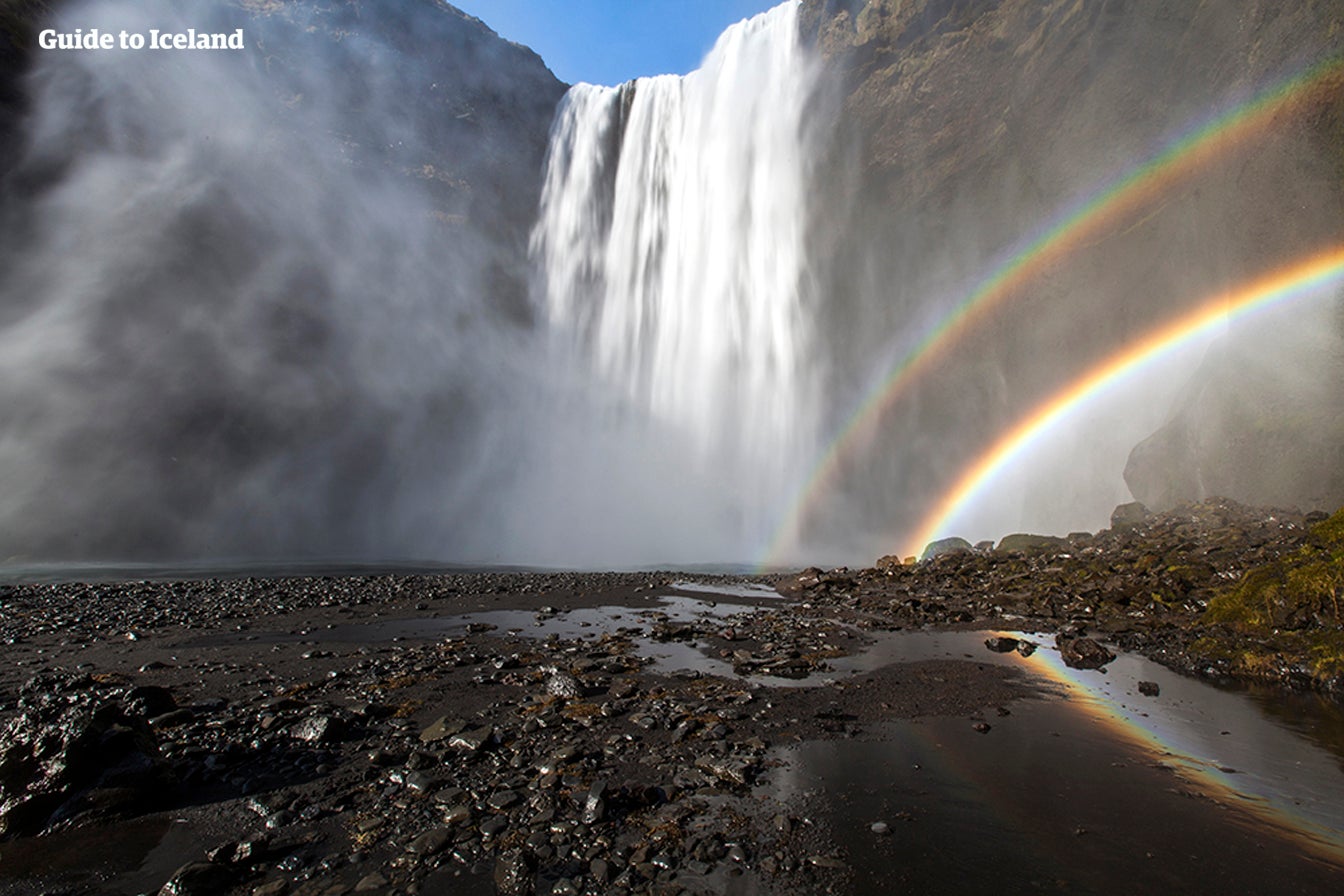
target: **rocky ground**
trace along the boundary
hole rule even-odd
[[[855,633],[819,615],[795,617],[777,596],[743,597],[710,627],[669,618],[652,595],[675,593],[676,576],[518,574],[12,587],[3,594],[7,664],[0,674],[6,727],[0,770],[0,822],[5,836],[23,838],[52,829],[107,826],[112,820],[170,809],[200,835],[182,842],[165,893],[530,892],[767,892],[790,888],[819,893],[843,883],[843,868],[823,830],[793,809],[752,793],[773,745],[819,736],[850,736],[884,718],[975,712],[1026,692],[1005,670],[948,662],[921,663],[897,677],[883,670],[845,687],[782,691],[748,679],[651,671],[635,640],[696,643],[711,655],[768,681],[796,680],[850,649]],[[509,608],[540,624],[588,606],[628,606],[629,626],[571,637],[532,638],[478,621],[449,634],[414,635],[442,617]],[[50,862],[28,880],[2,882],[14,892],[107,892],[106,884],[81,879],[86,868],[51,874]]]
[[[953,538],[932,547],[936,554],[917,564],[887,556],[867,570],[809,570],[781,587],[829,616],[882,627],[977,624],[1072,634],[1095,632],[1124,649],[1143,654],[1177,670],[1213,678],[1237,678],[1338,693],[1344,692],[1344,619],[1339,610],[1344,584],[1344,511],[1333,515],[1248,507],[1220,498],[1153,515],[1136,503],[1117,508],[1110,529],[1061,537],[1009,535],[997,545],[972,546]]]
[[[745,893],[846,891],[846,863],[823,821],[757,786],[780,759],[776,748],[802,740],[860,737],[883,722],[929,715],[964,716],[976,725],[1035,688],[1008,666],[945,660],[908,663],[823,682],[833,661],[860,650],[870,634],[899,628],[975,626],[1058,633],[1065,655],[1081,666],[1108,661],[1101,639],[1191,671],[1230,674],[1199,645],[1221,628],[1204,609],[1248,570],[1294,556],[1312,542],[1311,519],[1211,502],[1157,516],[1122,508],[1109,531],[1060,539],[1017,538],[995,549],[954,550],[913,565],[886,558],[872,569],[819,571],[762,578],[784,597],[719,577],[707,582],[735,593],[706,594],[687,576],[664,574],[504,574],[229,580],[8,586],[0,590],[0,629],[8,661],[0,670],[0,890],[19,893],[292,894],[389,893]],[[147,833],[156,850],[122,864],[81,852],[81,836],[116,844]],[[675,645],[704,658],[700,669],[672,673],[651,664],[648,647]],[[713,613],[681,614],[663,599],[680,595],[718,605]],[[1301,671],[1290,657],[1280,678],[1326,686],[1334,681]],[[595,625],[587,614],[599,606],[624,608]],[[814,687],[785,687],[809,676]]]

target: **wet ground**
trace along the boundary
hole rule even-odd
[[[1292,711],[1293,726],[1284,726],[1255,698],[1181,676],[1138,657],[1121,655],[1103,671],[1069,670],[1056,651],[1043,644],[1028,658],[1006,653],[1001,660],[1024,669],[1053,696],[1017,701],[1005,712],[986,713],[970,726],[961,718],[927,718],[886,724],[860,741],[812,741],[785,751],[786,763],[772,780],[787,800],[812,800],[848,849],[856,893],[887,893],[898,887],[933,893],[984,892],[1145,892],[1326,892],[1339,885],[1344,849],[1344,778],[1339,741],[1322,733],[1337,728],[1344,714],[1330,701],[1307,700]],[[980,661],[983,641],[1003,632],[895,635],[922,643],[920,652]]]
[[[1327,698],[1221,689],[1123,652],[1099,671],[1067,668],[1049,631],[902,629],[779,594],[768,582],[659,576],[517,576],[399,577],[57,587],[5,594],[8,669],[0,672],[9,751],[23,716],[41,714],[23,683],[44,669],[73,673],[45,685],[67,708],[83,701],[131,706],[134,688],[152,684],[173,695],[175,708],[147,721],[173,788],[159,801],[121,803],[103,812],[98,781],[30,780],[31,790],[64,782],[75,801],[48,833],[0,842],[0,893],[57,893],[184,893],[609,893],[934,892],[1330,892],[1344,882],[1344,714]],[[18,785],[6,779],[6,807]]]

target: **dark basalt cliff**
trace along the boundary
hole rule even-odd
[[[409,128],[412,137],[377,146],[369,133],[341,134],[346,140],[365,144],[376,160],[416,181],[432,197],[444,223],[483,234],[494,251],[485,287],[493,300],[514,315],[526,314],[526,243],[535,215],[550,124],[557,103],[567,88],[530,48],[503,39],[482,22],[439,0],[400,0],[370,8],[356,0],[327,4],[291,0],[286,3],[242,2],[258,21],[266,20],[264,52],[273,71],[284,68],[298,81],[322,50],[351,40],[352,34],[373,47],[373,61],[381,85],[371,86],[367,101],[394,102],[399,126]]]
[[[41,0],[15,0],[0,7],[0,173],[7,171],[14,163],[18,149],[20,122],[26,104],[22,84],[23,74],[29,63],[29,52],[38,24],[47,13],[47,4]]]
[[[924,325],[967,296],[1006,258],[1035,250],[1033,242],[1140,163],[1266,88],[1339,52],[1344,38],[1344,3],[1250,0],[1213,4],[1176,4],[1149,0],[805,0],[804,31],[825,56],[841,111],[831,156],[818,175],[818,194],[826,197],[813,242],[825,261],[824,290],[836,309],[832,357],[873,359],[912,321]],[[863,501],[866,483],[888,483],[872,511],[877,520],[899,495],[916,515],[1007,425],[1115,349],[1212,294],[1344,240],[1344,76],[1335,73],[1275,112],[1270,122],[1156,184],[1127,207],[1012,284],[990,312],[963,332],[887,418],[878,444],[903,447],[853,463],[848,480],[851,498]],[[1251,502],[1332,507],[1344,501],[1339,457],[1312,446],[1339,444],[1339,316],[1318,308],[1298,311],[1309,323],[1282,318],[1259,325],[1252,339],[1235,333],[1227,364],[1206,364],[1172,427],[1199,437],[1158,436],[1135,453],[1127,476],[1136,496],[1163,506],[1216,492]],[[833,374],[842,392],[870,375],[863,365],[839,361]],[[1309,369],[1310,389],[1283,372]],[[1284,474],[1261,476],[1271,458]]]

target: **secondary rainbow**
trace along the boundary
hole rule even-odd
[[[903,553],[916,555],[945,528],[996,476],[1022,454],[1051,427],[1070,412],[1146,364],[1167,355],[1193,339],[1199,338],[1226,322],[1283,301],[1315,293],[1344,279],[1344,245],[1340,245],[1201,303],[1198,307],[1130,344],[1095,367],[1027,415],[974,462],[930,512],[906,544]]]
[[[1170,143],[1163,151],[1116,180],[1001,265],[924,335],[867,395],[824,451],[792,502],[766,548],[761,567],[777,562],[778,555],[837,473],[844,454],[902,396],[910,384],[937,361],[977,320],[1042,270],[1128,214],[1219,157],[1270,128],[1276,119],[1321,91],[1340,87],[1344,80],[1344,57],[1334,57],[1280,83]]]

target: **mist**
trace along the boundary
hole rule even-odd
[[[794,546],[778,553],[846,564],[898,551],[951,486],[1010,428],[1101,361],[1189,308],[1336,243],[1341,219],[1334,154],[1305,110],[1324,108],[1324,87],[1253,127],[1229,128],[1207,153],[1151,171],[1184,141],[1331,57],[1333,49],[1302,16],[1277,8],[1242,17],[1136,3],[1123,10],[1055,3],[873,4],[810,4],[807,22],[831,69],[852,72],[843,112],[815,182],[826,203],[813,223],[816,266],[827,308],[819,337],[829,367],[823,443],[846,431],[826,486],[805,488]],[[1135,498],[1124,473],[1133,447],[1181,416],[1191,394],[1206,394],[1207,345],[1201,341],[1062,421],[957,517],[953,533],[977,541],[1020,531],[1056,534],[1104,528],[1115,505]],[[1242,383],[1256,382],[1256,401],[1296,404],[1303,420],[1337,418],[1336,402],[1307,380],[1333,382],[1339,327],[1337,291],[1234,325],[1225,340],[1249,361],[1232,365]],[[1212,493],[1184,480],[1152,509],[1216,494],[1250,502],[1314,509],[1302,489],[1237,487],[1236,480],[1269,479],[1266,470],[1239,462]],[[1227,383],[1214,390],[1227,398],[1200,415],[1201,465],[1214,467],[1246,433],[1234,409],[1238,386]],[[967,327],[952,328],[892,402],[853,425],[892,375],[973,296],[992,294]],[[1289,448],[1275,462],[1304,480],[1329,468]],[[1085,217],[1114,191],[1128,197],[1094,220]],[[1156,460],[1158,477],[1176,459]]]
[[[0,520],[5,554],[26,559],[305,556],[387,558],[455,558],[495,549],[477,516],[495,503],[487,492],[515,461],[522,434],[491,408],[515,406],[528,389],[518,366],[530,338],[490,286],[496,250],[475,227],[444,214],[423,177],[404,176],[433,158],[431,137],[397,67],[413,60],[370,29],[339,43],[305,36],[331,25],[310,9],[288,6],[284,15],[249,17],[225,6],[136,1],[69,5],[56,28],[246,30],[247,52],[42,52],[31,76],[32,107],[21,161],[5,180],[0,297]],[[386,35],[410,25],[393,17]]]
[[[931,333],[1055,228],[1197,128],[1317,62],[1329,48],[1290,10],[1253,20],[1139,4],[1130,16],[1068,5],[792,2],[728,30],[697,73],[566,91],[537,57],[442,4],[181,4],[103,1],[62,5],[56,29],[244,31],[247,49],[233,52],[39,51],[25,85],[29,101],[0,187],[0,555],[9,561],[315,560],[609,568],[867,562],[896,549],[954,483],[1005,431],[1091,367],[1183,310],[1337,240],[1341,215],[1334,149],[1300,107],[1167,178],[1021,276],[852,436],[854,418]],[[1338,417],[1339,304],[1330,294],[1237,324],[1215,344],[1197,342],[1069,417],[953,521],[973,541],[1023,530],[1057,534],[1105,527],[1112,507],[1137,495],[1157,507],[1214,494],[1274,505],[1337,500],[1344,487],[1305,488],[1333,442],[1295,456],[1289,433]],[[1226,449],[1268,419],[1290,475],[1240,475],[1264,454]]]
[[[99,2],[64,7],[57,29],[230,31],[245,29],[245,53],[48,52],[40,54],[29,84],[32,109],[19,162],[4,180],[0,422],[0,525],[9,562],[91,560],[450,562],[467,564],[611,567],[750,563],[786,499],[781,470],[798,477],[805,450],[783,450],[780,465],[759,476],[760,449],[796,439],[788,423],[807,418],[800,388],[772,394],[781,377],[807,374],[803,357],[766,362],[743,391],[734,377],[758,357],[745,346],[783,325],[782,354],[804,335],[799,317],[800,247],[772,246],[775,233],[727,218],[699,246],[760,245],[747,265],[719,276],[737,302],[727,317],[700,319],[688,312],[661,340],[676,357],[655,383],[641,382],[637,324],[601,342],[608,356],[628,351],[629,368],[593,365],[581,308],[568,315],[556,290],[547,298],[544,236],[532,232],[544,168],[541,153],[499,165],[518,137],[516,105],[531,102],[542,142],[560,91],[536,58],[520,47],[443,46],[458,32],[432,30],[458,14],[434,3],[395,3],[364,21],[357,6],[320,10],[300,3],[254,13],[223,5]],[[747,137],[721,157],[741,167],[762,144],[748,131],[771,127],[774,102],[795,107],[764,139],[792,165],[808,71],[739,123],[734,103],[755,91],[746,80],[725,98],[713,95],[750,68],[698,75],[705,98],[687,98],[687,121],[717,101],[718,119],[701,138]],[[798,229],[804,210],[779,198],[802,181],[770,168],[741,212]],[[720,67],[762,61],[772,45],[738,30],[719,55]],[[698,177],[712,168],[694,164],[664,181],[693,201]],[[674,285],[650,319],[673,318],[689,290]],[[779,300],[780,311],[734,334],[730,321]],[[680,94],[680,78],[630,86],[639,95]],[[775,278],[778,296],[755,297],[736,277]],[[475,52],[446,84],[434,61]],[[799,53],[793,19],[775,30]],[[647,146],[665,138],[653,108]],[[626,199],[639,216],[638,187]]]

